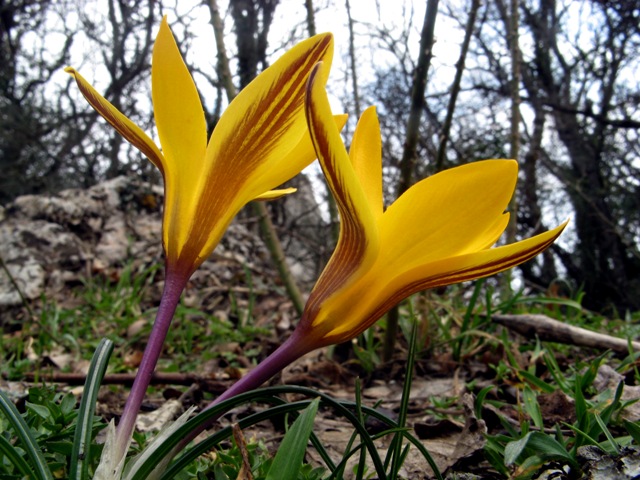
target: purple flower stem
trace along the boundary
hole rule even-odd
[[[218,397],[205,408],[206,410],[222,402],[239,394],[258,388],[276,374],[281,371],[287,366],[311,350],[297,330],[293,334],[270,355]],[[210,427],[223,413],[200,425],[188,434],[175,451],[179,451],[198,435],[203,431]]]
[[[136,376],[122,413],[116,432],[116,440],[118,458],[122,458],[126,453],[135,425],[136,418],[146,393],[162,350],[172,319],[174,315],[182,293],[189,276],[173,275],[167,272],[162,297],[150,335]]]

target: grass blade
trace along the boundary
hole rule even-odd
[[[362,413],[362,403],[360,379],[356,378],[355,392],[356,406],[356,413],[357,417],[361,424],[365,424],[364,417]],[[361,480],[364,476],[365,472],[366,460],[366,451],[363,447],[360,451],[360,457],[356,474],[356,480]],[[356,437],[355,433],[351,436],[345,450],[349,451],[351,448]],[[343,468],[347,466],[345,461]]]
[[[357,416],[353,412],[356,406],[349,402],[338,401],[327,395],[305,387],[289,386],[269,387],[235,396],[201,413],[192,419],[173,435],[157,452],[158,458],[162,459],[180,440],[187,433],[199,422],[206,421],[208,416],[218,415],[221,411],[227,411],[237,405],[250,401],[260,400],[274,403],[273,396],[279,394],[292,393],[321,398],[321,403],[335,410],[337,414],[347,419],[354,427],[367,449],[379,478],[385,478],[385,471],[377,450],[364,426],[359,422]],[[201,454],[207,451],[231,435],[231,428],[225,428],[186,451],[175,462],[170,465],[162,477],[163,480],[173,479],[180,471]],[[245,428],[259,422],[269,418],[273,415],[278,415],[291,411],[299,410],[309,405],[307,401],[281,405],[272,408],[268,411],[262,411],[244,418],[238,422],[241,428]],[[376,410],[363,406],[362,409],[365,414],[381,421],[391,427],[397,427],[395,422]],[[143,480],[145,473],[153,469],[153,465],[142,465],[135,480]],[[149,463],[153,463],[154,459],[149,459]],[[340,469],[340,464],[335,468]],[[277,403],[282,402],[278,398]]]
[[[535,426],[541,430],[545,429],[544,428],[543,420],[541,410],[535,393],[527,384],[523,391],[523,400],[526,412],[532,420]]]
[[[597,423],[606,437],[611,447],[609,451],[613,450],[617,456],[621,453],[617,441],[613,437],[611,433],[607,427],[605,423],[597,413],[595,413],[594,416]]]
[[[412,308],[410,314],[412,325],[405,377],[397,424],[400,429],[405,427],[408,411],[416,352],[417,336],[417,321]],[[402,465],[402,443],[404,438],[402,434],[397,434],[393,439],[389,450],[392,454],[391,465],[391,469],[389,477],[390,480],[395,480]],[[411,301],[408,306],[412,306]]]
[[[31,431],[15,406],[4,392],[0,391],[0,408],[8,419],[32,463],[35,468],[34,474],[36,480],[53,480],[53,476],[44,458],[44,455]]]
[[[462,324],[460,328],[461,333],[468,331],[475,306],[476,306],[477,300],[482,290],[484,283],[484,279],[481,279],[475,282],[475,286],[464,315]],[[460,337],[454,346],[453,356],[454,360],[459,361],[463,345],[466,341],[466,337]],[[486,317],[490,317],[490,312],[488,312]]]
[[[549,435],[538,432],[529,432],[519,440],[510,442],[506,445],[504,455],[504,462],[506,466],[516,464],[518,460],[525,451],[525,450],[534,452],[537,457],[546,461],[551,460],[560,460],[568,463],[574,467],[578,466],[575,460],[569,452],[554,438]]]
[[[310,403],[295,421],[283,439],[278,451],[268,472],[265,480],[269,480],[292,479],[297,477],[303,461],[319,404],[320,399],[318,398]]]
[[[545,393],[552,393],[557,389],[554,386],[537,377],[531,373],[525,370],[519,370],[517,374],[534,386]]]
[[[95,408],[99,388],[106,371],[114,346],[113,342],[107,339],[102,339],[93,356],[85,384],[79,410],[70,463],[69,480],[85,480],[89,478],[89,464],[90,458],[89,453]]]
[[[10,463],[14,465],[23,476],[25,478],[31,478],[33,474],[33,470],[29,466],[28,464],[13,445],[6,439],[0,435],[0,453],[2,453],[6,456]]]
[[[623,424],[628,433],[629,433],[636,443],[640,445],[640,425],[638,425],[638,423],[631,422],[627,420],[623,420]]]

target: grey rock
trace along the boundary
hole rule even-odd
[[[128,177],[119,177],[85,189],[72,189],[49,195],[29,195],[20,197],[0,209],[0,256],[12,278],[0,269],[0,327],[7,318],[13,318],[23,302],[13,281],[27,300],[35,301],[42,296],[51,298],[91,276],[106,275],[111,271],[132,263],[138,266],[163,265],[163,255],[161,235],[163,189],[159,186],[147,184]],[[193,307],[220,307],[219,293],[236,289],[254,295],[255,291],[272,293],[278,289],[279,280],[263,242],[241,219],[233,223],[212,255],[191,278],[190,285],[202,291],[201,298],[194,300]],[[285,208],[281,225],[290,235],[305,211],[311,212],[312,223],[322,221],[314,202],[310,184],[302,182],[301,194],[296,192],[297,200],[288,198],[287,203],[277,204],[272,208]],[[296,257],[291,263],[299,266],[309,282],[309,272],[316,272],[316,265],[309,263],[309,252],[317,248],[305,246],[304,234],[284,243],[290,247],[286,254]],[[155,290],[161,293],[161,282]]]

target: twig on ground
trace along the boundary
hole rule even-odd
[[[195,374],[185,373],[155,373],[151,380],[151,384],[188,385],[199,384],[202,390],[211,393],[221,393],[227,389],[229,382],[212,378],[207,376],[200,376]],[[62,373],[58,372],[50,373],[35,373],[29,372],[24,374],[22,380],[28,382],[40,382],[63,383],[71,385],[83,385],[86,378],[86,374],[72,373]],[[122,373],[120,374],[106,374],[102,382],[103,385],[109,384],[114,385],[124,385],[128,386],[132,385],[135,377],[135,373]]]
[[[640,342],[633,341],[595,332],[582,328],[570,325],[541,314],[522,314],[520,315],[491,315],[492,320],[529,338],[536,336],[541,340],[602,349],[608,349],[623,354],[629,353],[630,348],[636,351],[640,351]]]

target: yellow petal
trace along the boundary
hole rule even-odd
[[[301,139],[294,149],[290,151],[281,163],[284,171],[283,175],[291,178],[300,172],[300,165],[308,166],[312,161],[316,159],[316,153],[309,134],[307,132]],[[276,199],[282,196],[295,192],[296,188],[289,188],[280,190],[271,190],[254,198],[256,201]],[[336,127],[341,131],[344,126],[348,118],[347,114],[342,114],[333,116]]]
[[[568,220],[558,227],[533,237],[515,243],[494,248],[486,249],[449,258],[442,258],[401,273],[390,280],[384,288],[388,300],[377,308],[381,315],[392,306],[410,295],[419,291],[440,286],[452,284],[485,277],[506,270],[529,260],[548,248],[557,238],[566,226]]]
[[[382,169],[382,147],[379,122],[376,113],[375,107],[369,107],[362,115],[358,122],[352,141],[350,149],[350,156],[352,164],[367,197],[370,207],[377,219],[383,212]]]
[[[264,166],[270,168],[261,168],[253,173],[255,183],[260,185],[265,184],[271,184],[275,168],[281,177],[287,179],[292,178],[314,161],[317,157],[310,135],[307,130],[302,136],[296,146],[292,149],[282,158],[274,161],[270,164]],[[342,114],[333,116],[336,127],[341,131],[344,126],[348,118],[347,114]]]
[[[337,247],[319,279],[307,303],[306,310],[311,313],[320,306],[324,299],[340,288],[344,288],[345,284],[355,280],[357,270],[365,270],[374,261],[378,248],[378,237],[377,228],[372,210],[341,139],[340,134],[334,123],[329,103],[323,82],[317,80],[324,68],[322,64],[318,64],[311,75],[307,91],[307,120],[313,143],[328,184],[336,201],[340,215],[340,232]]]
[[[180,175],[188,175],[193,172],[197,173],[204,159],[207,137],[206,123],[198,91],[180,53],[165,17],[164,16],[153,48],[152,65],[152,90],[154,113],[159,136],[164,155],[173,168],[180,168]]]
[[[234,190],[246,192],[249,199],[287,180],[313,160],[313,154],[292,160],[288,155],[299,143],[307,131],[304,116],[304,98],[306,82],[313,66],[321,60],[330,65],[333,53],[333,38],[331,34],[320,34],[298,44],[287,52],[243,89],[224,112],[209,141],[206,155],[208,160],[214,164],[211,174],[224,179],[225,185]],[[328,69],[323,75],[322,84],[326,83]]]
[[[165,236],[165,240],[174,243],[167,251],[176,251],[179,262],[186,263],[192,258],[194,268],[211,252],[238,211],[248,202],[288,180],[314,158],[311,148],[304,157],[291,159],[288,155],[308,133],[305,127],[303,104],[306,82],[314,64],[323,59],[331,60],[333,43],[331,34],[322,34],[302,42],[290,50],[246,87],[231,103],[220,119],[209,141],[204,158],[207,170],[201,173],[198,180],[201,186],[192,206],[193,189],[181,188],[174,201],[181,204],[172,213],[169,223],[179,225],[178,235]],[[326,82],[326,74],[321,81]],[[283,161],[290,162],[285,167]]]
[[[114,129],[130,143],[144,154],[160,171],[164,175],[164,158],[157,146],[150,137],[143,132],[140,128],[117,109],[101,95],[72,67],[66,67],[65,71],[73,76],[81,92],[90,105],[106,120],[112,125]]]
[[[413,186],[388,208],[380,220],[380,234],[384,252],[380,253],[392,263],[389,268],[404,268],[483,249],[495,242],[506,225],[508,217],[503,213],[513,192],[517,177],[517,163],[510,160],[489,160],[469,164],[447,170],[427,178]]]
[[[488,249],[451,258],[445,258],[402,272],[395,272],[385,268],[384,261],[379,261],[357,284],[341,291],[322,305],[314,323],[315,331],[310,329],[309,334],[317,345],[321,346],[342,342],[353,338],[371,326],[391,308],[402,300],[419,291],[485,277],[505,270],[529,260],[550,246],[566,226],[566,221],[561,226],[534,237],[512,244],[492,249]]]
[[[166,226],[163,237],[167,252],[178,253],[179,245],[183,245],[191,233],[194,205],[201,193],[201,185],[206,172],[205,158],[207,130],[204,115],[198,92],[191,76],[184,62],[164,16],[153,48],[152,65],[152,94],[156,124],[166,162],[165,191],[165,214]]]
[[[269,200],[276,199],[289,194],[296,192],[298,190],[295,188],[287,188],[285,189],[281,189],[271,190],[264,193],[254,198],[254,200],[259,201]]]

